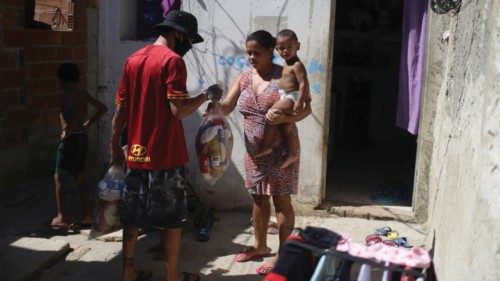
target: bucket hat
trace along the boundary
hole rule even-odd
[[[176,10],[171,10],[165,17],[163,22],[155,26],[155,31],[162,31],[167,27],[172,28],[179,31],[183,33],[193,40],[192,44],[203,42],[204,40],[198,33],[198,26],[196,17],[189,13],[184,11]]]

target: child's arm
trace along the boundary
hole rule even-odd
[[[97,110],[97,111],[88,121],[84,122],[83,127],[86,128],[90,127],[93,124],[103,116],[108,110],[107,106],[105,105],[101,102],[93,97],[86,91],[85,90],[85,94],[87,98],[87,102],[94,106]]]
[[[305,100],[309,95],[309,84],[307,76],[307,72],[304,65],[303,66],[302,62],[298,61],[293,66],[293,70],[296,78],[299,85],[299,95],[297,100],[294,105],[293,109],[295,113],[297,113],[303,109]]]

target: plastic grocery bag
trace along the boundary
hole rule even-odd
[[[199,168],[205,180],[212,186],[223,174],[229,167],[233,143],[233,135],[229,124],[220,110],[217,103],[214,103],[213,108],[209,114],[207,114],[199,127],[196,137],[195,143]]]
[[[119,230],[121,228],[119,211],[121,198],[124,186],[125,186],[125,170],[123,166],[111,166],[103,178],[99,183],[97,191],[97,201],[95,205],[92,227],[89,235],[89,239],[93,239],[99,236]]]

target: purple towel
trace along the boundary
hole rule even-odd
[[[163,13],[164,18],[170,10],[178,10],[180,9],[181,1],[177,0],[163,0],[162,3]]]
[[[407,130],[415,136],[418,132],[423,79],[424,56],[426,47],[428,0],[405,0],[404,4],[403,27],[403,44],[401,54],[398,102],[396,122],[397,126]]]

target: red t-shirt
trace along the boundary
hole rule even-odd
[[[189,99],[186,88],[187,71],[183,59],[168,47],[159,45],[148,45],[133,54],[126,60],[116,99],[116,104],[127,107],[128,146],[127,159],[128,167],[132,169],[139,169],[156,170],[172,168],[184,165],[188,162],[188,157],[182,122],[172,115],[169,99]]]

